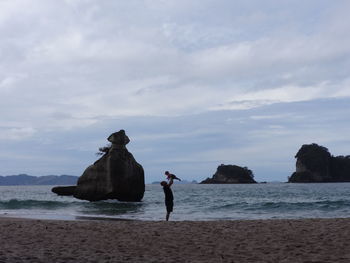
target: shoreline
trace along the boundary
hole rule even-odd
[[[160,222],[165,221],[165,215],[154,219],[135,218],[123,217],[113,217],[102,215],[69,215],[61,214],[63,215],[53,214],[43,214],[39,213],[29,214],[4,213],[0,213],[0,218],[9,218],[18,219],[29,220],[68,221],[72,222],[79,221],[125,221],[148,222]],[[290,220],[294,221],[303,220],[321,220],[344,219],[349,219],[350,221],[350,216],[346,217],[303,217],[277,218],[254,218],[220,219],[221,218],[213,219],[207,219],[201,220],[187,219],[181,220],[183,219],[174,218],[170,215],[170,222],[217,222],[234,221],[232,222],[241,221],[243,222],[248,221],[274,221],[283,220],[281,221]]]
[[[54,214],[46,214],[38,213],[28,214],[6,213],[0,213],[0,218],[8,218],[28,220],[38,220],[69,221],[73,222],[78,221],[126,221],[149,222],[160,222],[165,221],[165,215],[154,219],[149,219],[134,217],[133,218],[127,217],[120,217],[101,215],[82,215]],[[244,221],[261,221],[296,220],[294,221],[303,220],[321,220],[344,219],[350,219],[350,215],[343,217],[287,217],[281,218],[277,217],[271,218],[233,218],[227,219],[229,218],[219,219],[221,218],[209,219],[198,220],[192,219],[181,219],[174,217],[170,216],[170,222],[207,222]]]
[[[28,215],[12,214],[13,213],[9,214],[4,213],[6,214],[0,214],[0,219],[3,218],[30,220],[57,221],[72,221],[70,222],[79,221],[131,221],[152,221],[150,220],[135,219],[125,218],[110,217],[104,216],[97,216],[75,215],[60,215],[62,216],[54,215],[32,214]]]
[[[69,221],[65,220],[48,220],[0,217],[1,240],[0,245],[0,262],[123,262],[127,261],[134,262],[301,262],[350,262],[350,253],[347,248],[350,243],[350,218],[316,219],[284,219],[212,221],[166,221],[82,220]]]

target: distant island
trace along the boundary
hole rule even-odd
[[[200,184],[243,184],[258,183],[254,180],[254,176],[252,171],[246,167],[242,167],[235,165],[227,165],[221,164],[221,165],[217,167],[217,171],[216,172],[213,176],[212,178],[208,178],[201,182]]]
[[[297,153],[295,157],[297,159],[296,164],[296,171],[289,177],[288,182],[293,183],[302,183],[325,182],[350,182],[350,156],[337,156],[335,157],[330,154],[327,148],[314,143],[311,144],[306,144],[301,147]]]
[[[11,185],[67,185],[76,184],[78,179],[78,177],[77,176],[67,175],[62,175],[58,176],[58,175],[37,176],[33,176],[25,174],[18,174],[20,175],[0,176],[0,185],[10,186]]]

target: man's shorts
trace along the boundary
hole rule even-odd
[[[165,201],[166,209],[168,213],[173,212],[173,200],[167,200]]]

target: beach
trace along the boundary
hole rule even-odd
[[[1,217],[0,222],[1,237],[0,248],[0,262],[132,262],[301,262],[350,262],[350,219],[255,220],[219,221],[178,221],[174,222],[156,221],[82,220],[69,221],[57,220],[42,220]]]

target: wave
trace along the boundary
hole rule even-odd
[[[0,201],[0,210],[22,210],[20,209],[28,210],[72,210],[86,214],[93,214],[112,215],[128,213],[132,213],[138,211],[142,207],[142,203],[134,203],[112,202],[107,201],[91,202],[83,202],[75,201],[71,202],[63,201],[57,201],[35,200],[24,200],[13,199],[6,201]]]
[[[73,205],[72,204],[71,202],[50,201],[30,200],[24,200],[10,199],[12,200],[4,201],[0,201],[0,209],[5,209],[9,210],[16,209],[35,209],[39,208],[46,209],[53,209],[66,208]]]
[[[215,205],[206,207],[209,209],[221,211],[225,210],[240,211],[238,210],[249,211],[266,211],[266,212],[270,211],[279,212],[277,211],[283,212],[287,210],[314,210],[312,209],[319,210],[331,210],[348,209],[350,206],[350,200],[335,200],[333,201],[327,200],[323,201],[319,201],[289,202],[260,202],[252,203],[246,202],[228,203],[220,205],[215,204]]]
[[[289,209],[296,210],[316,209],[321,210],[336,209],[335,210],[343,208],[348,208],[350,204],[350,200],[336,200],[332,201],[330,200],[327,200],[323,201],[315,201],[293,202],[268,202],[262,203],[259,205],[261,210],[262,209],[266,209],[283,210]],[[256,207],[252,209],[257,209],[257,207]]]

